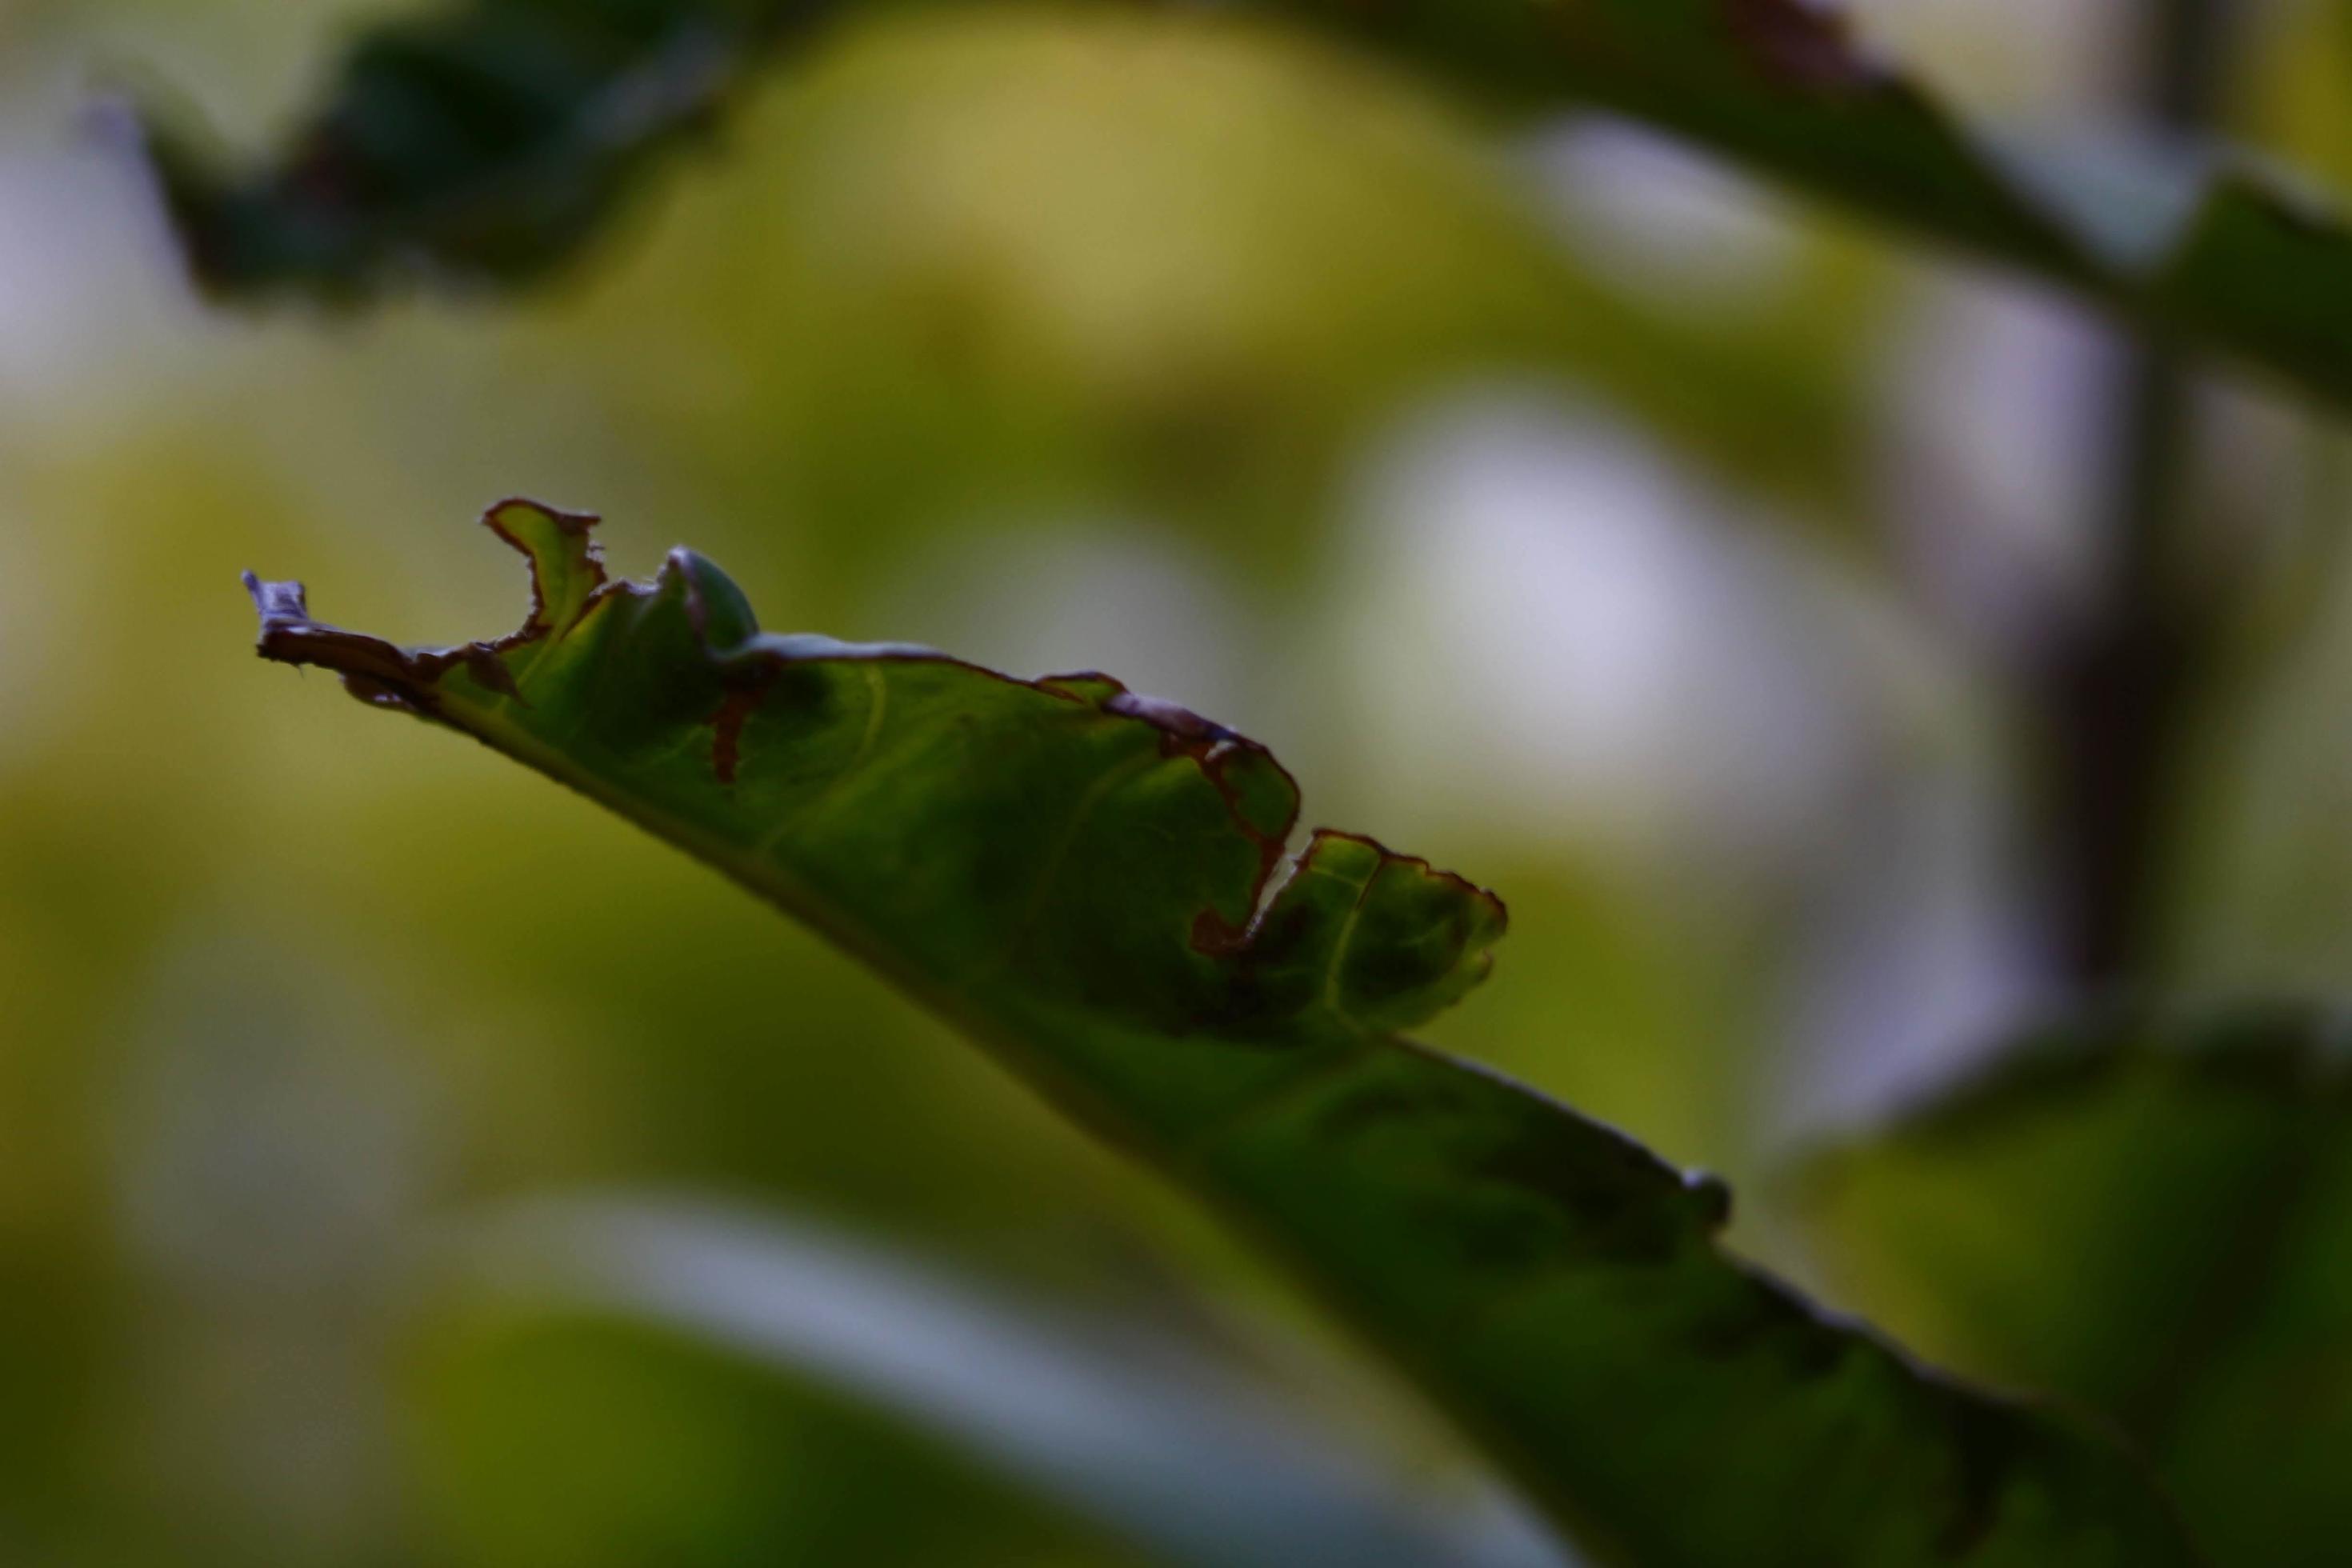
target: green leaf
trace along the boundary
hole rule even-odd
[[[1594,1555],[1645,1564],[2170,1563],[2191,1560],[2133,1464],[2068,1418],[1980,1397],[1924,1372],[1723,1254],[1726,1193],[1526,1089],[1399,1038],[1484,978],[1505,914],[1491,893],[1359,835],[1321,829],[1286,860],[1298,800],[1290,776],[1255,742],[1096,674],[1021,681],[921,647],[761,634],[735,585],[690,551],[674,551],[652,584],[607,581],[583,518],[510,500],[485,521],[531,559],[535,605],[522,629],[498,641],[415,650],[310,620],[299,584],[254,583],[264,657],[340,670],[353,694],[474,735],[688,849],[827,936],[992,1049],[1073,1115],[1161,1166],[1270,1245],[1458,1417]]]
[[[215,295],[296,286],[331,297],[361,297],[389,273],[415,269],[514,282],[544,273],[599,227],[637,166],[702,130],[780,29],[772,0],[487,0],[418,21],[392,22],[359,39],[344,60],[331,98],[275,168],[229,180],[214,171],[218,159],[184,132],[141,125],[138,137],[195,280]]]
[[[880,1408],[1037,1497],[1130,1541],[1161,1562],[1209,1568],[1284,1568],[1320,1561],[1364,1568],[1562,1568],[1567,1561],[1531,1520],[1489,1491],[1417,1497],[1396,1478],[1336,1447],[1296,1406],[1246,1380],[1236,1367],[1164,1331],[1007,1296],[783,1215],[739,1213],[683,1200],[623,1196],[532,1201],[492,1215],[466,1237],[475,1273],[521,1311],[592,1311],[659,1324]]]
[[[2199,1017],[2121,1014],[2030,1037],[1977,1080],[1874,1137],[1826,1153],[1809,1168],[1801,1189],[1826,1268],[1864,1308],[1937,1354],[1988,1379],[2054,1393],[2106,1414],[2148,1450],[2202,1543],[2219,1563],[2278,1568],[2339,1562],[2352,1532],[2352,1495],[2343,1484],[2352,1445],[2352,1058],[2341,1024],[2311,1008],[2230,1008]]]
[[[1328,32],[1500,107],[1528,111],[1581,103],[1625,113],[1925,237],[2005,262],[2074,289],[2147,329],[2267,367],[2321,397],[2352,400],[2352,231],[2307,196],[2242,163],[2189,148],[2101,153],[1978,129],[1938,103],[1929,89],[1851,43],[1839,18],[1804,0],[1253,0],[1227,11]],[[199,281],[220,295],[289,289],[361,297],[404,270],[520,279],[562,260],[592,232],[638,165],[714,118],[746,74],[839,16],[898,8],[835,0],[476,0],[372,33],[351,52],[327,103],[279,163],[230,175],[169,131],[149,133],[150,163]]]

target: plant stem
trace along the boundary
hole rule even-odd
[[[2067,979],[2081,988],[2101,988],[2140,977],[2153,965],[2170,808],[2180,752],[2210,613],[2209,596],[2182,582],[2177,557],[2195,423],[2189,383],[2176,356],[2160,346],[2135,341],[2118,363],[2110,397],[2114,415],[2102,519],[2103,583],[2083,616],[2057,637],[2046,696],[2054,757],[2050,840],[2059,903],[2059,958]],[[2209,123],[2222,73],[2226,0],[2152,0],[2146,7],[2137,104],[2143,116],[2168,135],[2194,135]]]

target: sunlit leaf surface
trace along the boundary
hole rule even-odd
[[[1256,742],[1096,674],[1020,681],[922,647],[761,634],[734,584],[692,552],[675,551],[651,584],[607,580],[583,518],[515,500],[492,508],[485,521],[532,561],[533,613],[508,637],[444,648],[408,648],[311,620],[298,584],[255,582],[264,657],[338,670],[354,695],[474,735],[692,852],[821,931],[990,1047],[1072,1114],[1160,1165],[1267,1242],[1464,1422],[1596,1557],[1645,1563],[2161,1563],[2190,1561],[2131,1462],[2065,1418],[1979,1396],[1924,1372],[1724,1255],[1725,1191],[1526,1089],[1399,1038],[1484,978],[1505,916],[1493,894],[1358,835],[1323,830],[1288,855],[1299,799],[1290,778]]]
[[[2051,1391],[2107,1414],[2149,1448],[2203,1544],[2222,1563],[2315,1565],[2340,1561],[2352,1530],[2352,1494],[2343,1485],[2352,1442],[2352,1068],[2341,1024],[2317,1011],[2274,1006],[2199,1019],[2112,1018],[2032,1038],[1985,1077],[1890,1131],[1822,1158],[1805,1185],[1824,1258],[1866,1308],[1939,1355],[2003,1383]]]

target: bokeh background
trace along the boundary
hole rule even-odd
[[[306,579],[321,616],[421,642],[490,635],[520,619],[525,584],[472,517],[511,492],[604,513],[607,556],[632,574],[689,541],[741,581],[771,627],[929,642],[1024,673],[1098,667],[1265,740],[1303,782],[1310,819],[1366,830],[1498,889],[1514,915],[1495,982],[1431,1032],[1740,1185],[1742,1242],[1802,1277],[1806,1261],[1774,1224],[1773,1170],[1811,1135],[1866,1121],[1958,1068],[1998,1030],[2068,990],[2039,861],[2032,649],[2095,584],[2118,347],[2067,303],[1879,237],[1612,121],[1498,128],[1352,58],[1221,21],[992,7],[858,26],[765,86],[576,268],[528,295],[416,299],[362,313],[203,306],[183,282],[139,174],[88,113],[107,90],[167,80],[233,146],[260,148],[296,117],[377,0],[0,0],[0,1562],[52,1564],[1120,1563],[1139,1549],[1008,1482],[977,1446],[625,1312],[533,1310],[448,1265],[449,1238],[516,1201],[583,1191],[686,1193],[888,1246],[950,1273],[1207,1342],[1433,1495],[1458,1485],[1457,1446],[1177,1198],[1096,1147],[876,982],[687,860],[497,758],[253,660],[239,569]],[[2339,437],[2255,384],[2200,383],[2191,521],[2242,587],[2199,691],[2149,971],[2192,990],[2331,986],[2352,948],[2352,752],[2340,745],[2347,456]],[[2028,119],[2106,114],[2126,92],[2114,0],[1872,0],[1862,29],[1970,102]],[[2232,133],[2326,176],[2352,177],[2352,10],[2335,0],[2245,5],[2223,100]]]

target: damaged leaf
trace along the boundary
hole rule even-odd
[[[2262,365],[2324,398],[2352,400],[2352,230],[2308,195],[2238,159],[2198,149],[2085,150],[1973,125],[1851,39],[1840,16],[1806,0],[1245,0],[1226,13],[1327,32],[1501,108],[1529,112],[1581,104],[1628,115],[1910,232],[2069,286],[2146,330]],[[520,279],[564,260],[593,232],[639,166],[719,116],[748,74],[789,54],[835,19],[899,8],[835,0],[471,0],[368,33],[345,58],[333,90],[277,162],[232,173],[167,125],[145,132],[148,158],[195,278],[221,296],[292,289],[355,299],[405,273]]]
[[[1809,1168],[1801,1188],[1824,1264],[1857,1300],[1932,1353],[2005,1384],[2044,1390],[2104,1413],[2145,1447],[2216,1563],[2276,1568],[2337,1563],[2352,1532],[2352,1496],[2343,1484],[2352,1435],[2352,1036],[2322,1010],[2280,1005],[2168,1017],[2126,1012],[2027,1039],[1981,1077],[1874,1137],[1827,1152]]]
[[[686,848],[862,959],[990,1049],[1066,1110],[1191,1186],[1267,1245],[1449,1409],[1594,1558],[1664,1568],[1721,1564],[2173,1564],[2194,1561],[2131,1460],[2067,1415],[1983,1396],[1923,1370],[1724,1253],[1725,1191],[1526,1089],[1400,1037],[1483,979],[1505,918],[1494,895],[1359,835],[1322,829],[1288,854],[1299,798],[1289,775],[1255,742],[1094,674],[1021,681],[925,648],[760,633],[739,590],[704,559],[679,549],[649,584],[606,579],[585,518],[510,500],[485,521],[530,558],[534,607],[518,633],[463,647],[411,649],[311,620],[299,584],[254,583],[265,658],[339,670],[354,694],[472,735]]]

